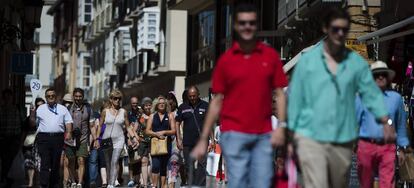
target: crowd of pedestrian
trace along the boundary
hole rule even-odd
[[[391,88],[391,84],[395,74],[384,62],[378,61],[370,65],[359,55],[345,47],[345,40],[350,27],[350,16],[346,11],[339,9],[327,10],[322,29],[327,37],[302,55],[289,82],[282,68],[280,57],[276,51],[257,39],[257,15],[255,7],[249,4],[240,4],[234,11],[234,29],[237,37],[232,47],[219,58],[212,76],[212,91],[215,95],[209,103],[200,99],[200,90],[195,86],[189,87],[183,94],[183,101],[180,105],[173,91],[155,98],[144,97],[141,101],[137,96],[125,97],[120,90],[111,90],[105,103],[98,107],[100,111],[94,111],[91,105],[85,101],[85,94],[81,87],[64,96],[60,105],[53,87],[46,90],[45,99],[37,98],[28,118],[14,101],[12,90],[2,91],[2,103],[0,107],[0,146],[5,152],[1,152],[1,187],[10,187],[13,183],[9,173],[16,155],[22,150],[28,187],[57,188],[106,187],[110,188],[122,185],[124,162],[128,163],[128,187],[166,187],[173,188],[180,181],[182,185],[206,186],[207,170],[207,152],[214,151],[218,143],[223,151],[219,165],[219,173],[225,173],[229,188],[258,187],[298,188],[302,185],[307,188],[347,187],[352,155],[357,155],[359,181],[362,188],[372,187],[375,174],[378,174],[380,187],[385,188],[395,187],[396,160],[399,165],[406,163],[406,155],[412,155],[406,127],[407,117],[402,96]],[[213,134],[215,125],[220,125],[220,134]],[[298,165],[304,182],[298,183]],[[124,109],[122,102],[130,100]]]

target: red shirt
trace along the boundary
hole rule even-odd
[[[271,124],[272,106],[272,93],[273,89],[286,87],[288,82],[282,68],[282,64],[278,53],[272,48],[261,42],[257,42],[255,49],[249,54],[245,54],[240,48],[239,44],[235,42],[232,47],[223,54],[219,59],[212,76],[212,89],[213,93],[219,93],[224,95],[220,117],[221,125],[221,131],[233,131],[251,134],[258,134],[267,133],[272,130]]]

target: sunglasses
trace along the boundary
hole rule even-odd
[[[342,31],[344,33],[348,33],[350,29],[349,27],[343,27],[335,26],[331,26],[330,28],[331,32],[335,33],[339,33],[339,31]]]
[[[373,75],[375,79],[383,77],[381,78],[387,78],[388,76],[388,74],[386,73],[376,73]]]
[[[239,24],[237,25],[246,26],[247,24],[251,26],[256,26],[257,22],[256,20],[249,20],[251,21],[245,20],[240,20],[237,22]]]
[[[56,95],[46,95],[46,98],[52,99],[56,97]]]
[[[121,100],[121,97],[113,97],[112,100]]]

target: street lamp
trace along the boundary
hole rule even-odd
[[[25,15],[25,20],[26,24],[31,26],[34,28],[39,28],[41,25],[40,20],[41,22],[41,16],[43,5],[44,4],[42,0],[26,0],[24,1],[25,9],[24,7]]]

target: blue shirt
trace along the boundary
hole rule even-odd
[[[356,94],[360,93],[362,100],[369,110],[374,113],[376,118],[384,117],[388,114],[385,107],[382,93],[374,81],[372,74],[367,62],[359,55],[351,50],[347,49],[344,55],[344,59],[338,63],[336,75],[332,74],[328,68],[324,54],[323,42],[321,42],[308,51],[302,54],[296,66],[289,86],[288,109],[288,128],[297,134],[322,142],[343,143],[358,139],[358,127],[355,110],[355,102]]]
[[[384,100],[388,113],[389,111],[389,116],[392,120],[397,133],[397,146],[409,146],[409,140],[407,136],[406,123],[406,119],[407,115],[404,109],[404,105],[402,97],[400,94],[394,91],[384,91]],[[356,103],[356,107],[357,119],[360,126],[359,136],[364,138],[379,139],[384,139],[383,130],[383,125],[377,122],[373,114],[367,110],[367,108],[362,104],[361,99],[357,96]]]

